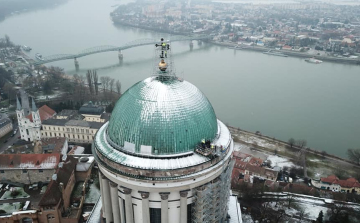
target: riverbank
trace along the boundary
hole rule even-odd
[[[142,29],[150,31],[157,32],[165,33],[173,35],[190,35],[193,33],[189,32],[190,33],[178,32],[172,31],[159,28],[157,28],[150,26],[138,25],[122,21],[116,20],[115,20],[112,18],[114,25],[125,26]]]
[[[301,148],[297,146],[291,146],[286,142],[278,139],[263,135],[260,133],[255,133],[234,127],[228,126],[231,133],[235,141],[249,146],[254,149],[270,155],[273,154],[287,158],[295,163],[302,163],[299,159],[301,152],[305,153],[306,158],[304,169],[307,169],[307,173],[310,178],[314,178],[325,177],[332,174],[343,175],[338,177],[356,177],[360,170],[360,166],[356,163],[342,157],[341,157],[311,148]]]
[[[336,57],[322,56],[318,55],[314,56],[309,54],[305,52],[301,52],[290,50],[280,50],[281,53],[291,57],[306,58],[314,57],[319,60],[330,62],[339,63],[343,63],[355,65],[360,65],[360,59],[340,58]],[[269,48],[258,46],[252,46],[240,45],[240,49],[236,49],[239,50],[247,50],[261,52],[265,52],[271,49]],[[216,45],[228,47],[232,47],[239,46],[238,44],[233,43],[229,43],[214,41],[209,41],[212,43]]]
[[[313,57],[319,60],[330,62],[339,63],[345,64],[360,65],[360,59],[341,58],[337,57],[333,57],[317,55],[312,55],[305,52],[302,52],[290,50],[280,50],[281,53],[291,57],[305,58],[309,58]],[[123,26],[127,26],[142,29],[156,32],[160,32],[175,35],[190,35],[194,33],[192,33],[176,32],[164,29],[158,29],[151,26],[146,26],[133,24],[126,22],[112,19],[113,23],[116,25]],[[265,52],[271,49],[271,48],[264,47],[258,46],[252,46],[240,45],[241,49],[236,49],[239,50],[247,50],[261,52]],[[234,43],[214,41],[208,41],[215,45],[228,47],[232,47],[239,46],[238,44]]]

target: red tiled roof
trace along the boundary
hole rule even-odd
[[[0,154],[0,169],[55,169],[57,166],[59,162],[60,158],[60,154]]]
[[[41,121],[47,120],[48,119],[54,116],[56,113],[55,111],[46,105],[44,105],[38,109],[39,111],[39,113]],[[26,117],[32,122],[33,121],[32,114],[30,114]]]
[[[239,158],[242,159],[247,157],[251,155],[249,155],[244,153],[242,153],[239,151],[235,151],[234,150],[233,155],[235,158]]]
[[[231,188],[233,188],[234,189],[239,187],[241,182],[243,182],[239,179],[240,173],[241,173],[239,169],[235,169],[235,167],[232,172],[231,181]]]
[[[307,185],[303,185],[297,184],[288,183],[285,187],[284,185],[283,191],[290,192],[301,193],[310,194],[314,194],[316,191],[316,189],[312,187],[308,187]]]
[[[58,204],[58,203],[62,197],[62,193],[59,186],[61,182],[62,183],[63,183],[64,190],[65,189],[69,181],[72,174],[76,167],[77,161],[78,160],[74,158],[69,156],[67,161],[64,163],[62,167],[58,169],[56,173],[57,175],[57,179],[51,181],[47,188],[47,190],[41,199],[39,203],[39,206],[49,206]]]
[[[234,168],[236,168],[245,169],[247,164],[247,163],[240,160],[235,159],[237,160],[235,160]]]
[[[263,164],[263,160],[259,158],[252,157],[250,161],[249,162],[250,166],[251,165],[261,166]]]
[[[243,170],[241,171],[244,172],[244,170],[247,170],[253,174],[260,175],[265,177],[266,176],[272,178],[277,178],[277,171],[276,171],[262,167],[257,165],[253,165],[250,163],[245,162],[238,159],[236,159],[235,162],[234,166],[234,170],[237,169]]]
[[[354,178],[349,178],[345,180],[339,180],[339,178],[334,175],[332,175],[325,178],[321,178],[321,182],[323,182],[331,184],[337,184],[341,186],[342,187],[347,188],[360,187],[360,183]]]
[[[354,178],[350,178],[346,180],[339,180],[338,183],[341,187],[347,188],[360,187],[360,183]]]
[[[339,178],[334,175],[331,175],[326,178],[321,178],[321,181],[326,183],[333,184],[337,184],[339,180]]]

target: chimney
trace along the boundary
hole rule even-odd
[[[59,188],[62,194],[64,193],[64,186],[62,182],[59,183]]]

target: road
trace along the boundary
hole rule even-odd
[[[8,137],[7,140],[9,140],[5,143],[1,143],[0,148],[0,153],[2,153],[9,147],[7,146],[12,146],[18,139],[18,138],[20,135],[19,131],[17,131],[16,135],[12,137],[8,136],[10,134],[8,134],[4,137]],[[13,132],[16,129],[18,129],[18,123],[16,122],[14,123],[13,124]],[[2,113],[2,118],[3,116],[3,115],[7,116],[6,114]]]

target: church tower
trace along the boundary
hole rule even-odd
[[[34,126],[33,125],[32,136],[33,140],[40,140],[41,136],[41,120],[38,108],[36,107],[34,99],[32,97],[32,104],[31,113]]]
[[[19,123],[21,119],[24,118],[25,114],[24,115],[24,110],[23,110],[19,100],[17,96],[16,95],[17,107],[16,111],[17,117]]]

